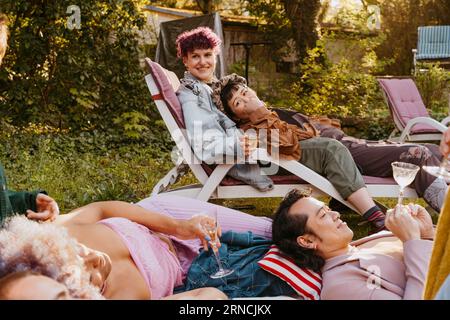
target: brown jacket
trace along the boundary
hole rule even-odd
[[[265,108],[258,109],[251,115],[249,120],[240,124],[240,128],[245,131],[253,128],[259,135],[259,143],[261,144],[263,138],[259,132],[262,129],[266,129],[267,136],[266,148],[270,155],[273,147],[275,149],[279,148],[280,158],[291,160],[300,160],[301,156],[299,141],[308,139],[319,135],[319,131],[314,126],[309,123],[303,123],[304,130],[298,126],[289,124],[279,119],[278,115],[274,112],[272,112]],[[271,135],[275,133],[271,130],[278,130],[278,144],[273,136]],[[274,138],[275,142],[271,139]]]

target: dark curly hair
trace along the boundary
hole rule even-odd
[[[289,214],[289,210],[294,203],[303,198],[310,196],[311,192],[310,190],[304,190],[294,189],[287,194],[280,204],[274,215],[272,229],[272,237],[273,241],[279,248],[283,252],[293,258],[296,264],[302,267],[306,267],[320,273],[325,261],[324,259],[315,253],[314,249],[304,248],[297,243],[297,237],[306,234],[314,234],[314,231],[308,229],[306,225],[308,219],[308,215],[304,213]]]

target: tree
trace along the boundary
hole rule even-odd
[[[212,13],[214,10],[214,2],[216,1],[210,0],[196,0],[196,2],[202,13],[207,14]]]
[[[382,18],[381,29],[386,35],[386,40],[382,46],[377,49],[377,54],[382,58],[391,57],[395,57],[395,62],[386,69],[387,74],[401,75],[410,74],[413,66],[413,55],[411,50],[417,46],[417,29],[419,26],[432,25],[446,25],[450,24],[450,1],[446,0],[377,0],[375,4],[380,7]]]
[[[320,0],[248,0],[246,2],[247,8],[252,15],[258,17],[261,29],[266,33],[267,39],[273,42],[272,50],[282,54],[274,54],[275,59],[280,60],[285,55],[295,54],[300,62],[307,56],[307,50],[315,47],[316,43],[320,36],[318,25],[319,19],[322,15],[321,4]],[[295,52],[292,52],[287,44],[293,40]]]
[[[290,0],[283,0],[283,4],[285,9],[286,15],[290,22],[290,27],[292,31],[292,35],[295,42],[299,57],[302,59],[307,56],[307,50],[316,47],[316,43],[319,38],[318,18],[321,6],[320,0],[298,0],[294,1]]]
[[[46,0],[33,1],[21,0],[2,0],[2,9],[10,18],[10,42],[4,65],[0,72],[0,116],[12,119],[14,123],[23,125],[33,121],[41,122],[62,128],[74,127],[79,128],[110,127],[113,123],[112,118],[131,111],[147,113],[149,108],[148,95],[143,78],[144,74],[139,63],[139,46],[136,35],[136,30],[141,29],[145,23],[136,1],[124,0],[99,1],[85,0],[77,6],[73,6],[73,1],[65,0],[58,1]]]

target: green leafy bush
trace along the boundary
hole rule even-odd
[[[371,73],[379,70],[380,65],[384,62],[377,61],[372,49],[377,45],[374,39],[371,44],[366,46],[368,48],[359,64],[344,58],[336,63],[332,63],[327,59],[324,48],[325,42],[320,40],[317,47],[308,51],[308,56],[300,67],[299,75],[287,78],[277,83],[277,89],[270,92],[278,92],[276,96],[264,96],[273,106],[291,108],[307,115],[326,115],[330,117],[341,119],[348,134],[373,139],[386,138],[389,132],[385,132],[385,124],[378,123],[378,119],[384,119],[389,115],[375,76]]]
[[[424,70],[415,73],[415,81],[418,87],[425,105],[428,109],[433,117],[440,120],[449,115],[450,109],[450,71],[442,68],[438,62],[436,63],[419,63],[417,66],[417,70]]]
[[[392,60],[379,60],[374,50],[384,41],[384,36],[363,38],[357,45],[364,48],[362,56],[358,59],[349,60],[345,57],[334,63],[328,60],[325,51],[326,39],[331,39],[333,35],[319,41],[317,47],[308,51],[308,56],[300,67],[299,75],[286,77],[282,80],[273,83],[274,88],[270,90],[264,90],[262,96],[274,106],[280,107],[291,108],[308,115],[324,115],[340,119],[346,133],[354,136],[373,140],[386,139],[394,128],[394,124],[378,83],[376,77]],[[427,65],[427,71],[418,73],[414,79],[417,85],[431,116],[439,120],[449,115],[450,83],[450,72],[439,67],[439,64]]]
[[[94,201],[109,200],[120,200],[134,202],[149,196],[153,187],[158,181],[173,165],[170,158],[171,143],[163,143],[169,139],[159,139],[155,141],[151,134],[144,134],[141,139],[129,139],[118,133],[114,134],[103,132],[83,132],[78,135],[62,132],[57,129],[46,127],[30,126],[26,128],[18,128],[9,125],[6,129],[0,133],[0,161],[5,167],[10,187],[16,190],[31,190],[42,188],[58,201],[63,212]]]
[[[144,19],[138,9],[138,0],[119,0],[103,1],[87,0],[78,3],[81,19],[80,28],[68,28],[74,12],[67,9],[75,3],[69,0],[53,1],[2,0],[1,10],[10,18],[10,31],[9,48],[0,72],[0,117],[8,116],[14,124],[25,125],[31,122],[48,124],[61,129],[107,128],[114,126],[113,117],[126,113],[136,112],[144,115],[152,113],[147,90],[143,79],[144,73],[139,64],[140,46],[138,42],[137,31],[144,27]],[[118,126],[124,126],[123,120]]]

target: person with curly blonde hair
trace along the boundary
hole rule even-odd
[[[104,201],[90,204],[58,217],[53,223],[40,223],[29,220],[22,216],[16,216],[8,219],[0,233],[0,280],[4,284],[8,277],[13,277],[8,282],[8,291],[0,294],[0,298],[13,299],[25,299],[35,297],[38,293],[37,287],[46,288],[53,291],[58,290],[51,278],[68,289],[66,294],[72,298],[87,299],[131,299],[135,300],[156,299],[227,299],[226,295],[218,289],[208,287],[174,294],[174,288],[182,285],[190,265],[202,247],[207,250],[207,240],[201,225],[211,219],[204,215],[185,215],[177,218],[135,205],[119,201]],[[12,276],[21,272],[32,272],[33,275]],[[259,219],[239,212],[246,219]],[[41,292],[42,297],[48,297],[50,292]],[[159,197],[153,197],[150,202],[155,203]],[[59,294],[67,295],[60,291]]]
[[[74,238],[70,237],[66,229],[48,223],[42,224],[29,220],[25,217],[21,216],[17,216],[8,220],[5,224],[4,228],[0,233],[0,277],[14,273],[27,271],[51,278],[64,285],[68,290],[71,296],[75,298],[97,299],[102,298],[99,289],[90,282],[90,275],[85,264],[85,260],[80,253],[81,249],[80,245]]]

